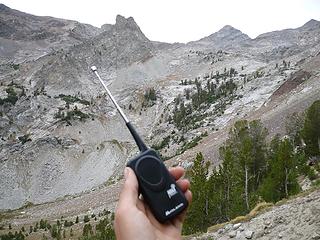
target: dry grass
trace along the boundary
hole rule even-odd
[[[214,232],[221,228],[230,223],[233,224],[239,223],[242,222],[246,222],[250,220],[260,214],[263,213],[275,205],[271,204],[273,203],[262,202],[260,203],[258,203],[250,212],[250,213],[244,216],[239,216],[235,218],[228,222],[215,225],[212,226],[207,229],[207,232]]]
[[[251,217],[249,215],[249,214],[245,216],[238,216],[230,221],[228,222],[234,224],[247,221],[251,219]]]
[[[249,215],[253,217],[258,216],[256,215],[263,213],[261,212],[265,212],[268,209],[274,206],[274,204],[273,203],[261,202],[262,203],[258,203],[250,212]]]
[[[207,229],[207,232],[214,232],[223,227],[228,223],[226,222],[227,223],[222,223],[211,226]]]

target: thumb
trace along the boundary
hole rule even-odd
[[[124,171],[125,181],[122,190],[120,194],[120,197],[118,205],[120,207],[126,207],[130,206],[135,205],[137,204],[138,196],[138,182],[136,176],[134,172],[131,168],[127,167],[126,167]]]

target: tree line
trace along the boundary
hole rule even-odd
[[[247,121],[243,120],[236,122],[230,130],[228,138],[224,144],[219,150],[221,163],[218,167],[211,167],[210,162],[206,161],[201,153],[197,154],[192,168],[188,173],[191,183],[191,190],[193,194],[193,202],[188,212],[183,231],[185,235],[206,230],[208,226],[228,221],[238,216],[245,215],[261,201],[275,202],[297,193],[301,190],[297,180],[299,175],[304,175],[312,180],[317,176],[315,169],[320,172],[320,165],[318,160],[313,168],[308,165],[308,160],[313,158],[320,159],[320,101],[315,101],[307,110],[304,116],[297,120],[297,115],[292,116],[287,124],[287,134],[284,138],[276,134],[268,144],[267,140],[268,132],[260,120]]]
[[[227,97],[233,97],[237,89],[237,86],[233,80],[234,79],[225,80],[227,81],[219,83],[217,78],[216,83],[208,80],[205,86],[203,87],[200,81],[196,78],[194,83],[196,87],[196,91],[192,92],[191,89],[185,89],[185,97],[187,101],[192,100],[188,103],[185,103],[181,96],[176,97],[174,101],[175,105],[172,117],[170,117],[169,122],[171,121],[180,129],[186,131],[192,125],[206,117],[206,114],[197,113],[196,111],[203,109],[207,109],[210,105],[220,100]]]

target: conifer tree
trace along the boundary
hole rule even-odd
[[[237,169],[235,173],[238,177],[238,181],[242,182],[243,193],[245,206],[247,213],[250,209],[251,205],[250,201],[254,206],[256,197],[255,193],[260,183],[265,172],[265,168],[266,164],[265,159],[266,142],[267,130],[263,126],[261,122],[257,120],[250,122],[243,120],[235,123],[234,127],[230,131],[229,137],[227,144],[231,147],[234,157],[235,165]]]
[[[202,153],[198,153],[197,155],[190,173],[190,177],[191,185],[190,189],[193,193],[193,202],[188,211],[187,218],[184,225],[184,233],[188,234],[199,231],[204,231],[208,226],[209,204],[209,194],[207,186],[207,182],[208,172],[209,163],[204,161]]]
[[[219,171],[221,179],[216,178],[222,187],[221,192],[221,199],[220,197],[221,205],[221,213],[220,217],[226,220],[230,220],[236,216],[245,214],[246,210],[244,206],[244,199],[242,198],[243,194],[243,179],[242,175],[243,175],[242,171],[239,171],[239,165],[236,158],[237,157],[234,153],[234,148],[230,145],[226,145],[220,149],[220,155],[223,160],[222,164]]]
[[[270,201],[274,202],[278,201],[283,198],[287,198],[288,196],[299,192],[299,186],[297,182],[297,170],[296,166],[298,165],[297,156],[293,152],[293,147],[289,139],[280,140],[280,136],[275,136],[271,143],[269,158],[268,163],[268,174],[261,186],[260,191],[262,196],[265,201]]]
[[[306,115],[303,131],[303,137],[305,141],[306,145],[306,155],[309,156],[319,156],[320,154],[320,100],[318,100],[313,103],[308,109]]]
[[[301,146],[302,140],[301,142],[302,135],[302,131],[304,124],[304,119],[305,117],[303,113],[296,113],[296,112],[292,114],[286,119],[285,127],[286,129],[286,133],[293,142],[295,146]]]

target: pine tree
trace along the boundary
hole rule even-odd
[[[266,143],[267,130],[263,126],[261,122],[257,120],[250,122],[243,120],[235,123],[234,127],[230,131],[229,137],[227,144],[231,147],[234,157],[235,165],[237,169],[235,173],[238,177],[237,181],[241,181],[243,190],[244,201],[247,213],[250,210],[251,206],[255,204],[257,195],[256,197],[255,193],[260,183],[265,172],[266,163],[265,158]]]
[[[40,229],[45,229],[47,226],[47,220],[45,220],[41,219],[40,222],[39,227],[40,225]]]
[[[305,120],[304,127],[302,131],[304,140],[305,140],[306,146],[306,154],[308,157],[311,156],[319,156],[320,154],[320,100],[316,101],[309,107],[307,111]]]
[[[221,177],[220,182],[218,178],[218,184],[222,187],[221,192],[221,196],[220,200],[222,205],[221,208],[222,215],[220,216],[225,220],[230,220],[236,216],[245,214],[246,210],[242,196],[243,194],[243,179],[242,175],[243,175],[242,171],[239,171],[239,166],[237,162],[237,157],[234,153],[234,148],[230,145],[226,145],[220,148],[220,156],[223,162],[220,167],[219,172]]]
[[[90,224],[85,224],[83,228],[83,234],[81,235],[86,236],[93,235],[93,232],[91,224],[89,223]]]
[[[58,226],[55,224],[54,224],[51,229],[51,237],[56,238],[58,238]]]
[[[266,128],[265,128],[260,120],[254,120],[250,122],[249,123],[249,133],[250,137],[252,140],[252,157],[253,159],[250,171],[252,172],[253,178],[253,191],[256,191],[261,183],[264,176],[265,176],[266,170],[266,157],[267,149],[266,138],[268,134],[268,132]]]
[[[286,133],[293,142],[295,146],[301,146],[302,141],[301,140],[302,135],[302,131],[304,124],[304,119],[305,117],[303,113],[297,113],[295,112],[286,119],[286,125],[285,123]]]
[[[221,174],[221,169],[213,169],[212,173],[209,178],[208,182],[209,202],[209,223],[210,225],[220,223],[229,220],[227,210],[228,212],[228,207],[230,202],[227,201],[230,200],[228,193],[228,186],[224,180],[230,180],[222,178],[224,177],[222,173]]]
[[[187,219],[184,224],[184,233],[188,234],[199,231],[205,231],[208,226],[209,204],[209,194],[207,186],[208,170],[209,166],[209,162],[205,162],[202,154],[198,153],[194,162],[194,164],[191,170],[190,177],[191,185],[190,189],[193,193],[193,202],[188,211]]]
[[[271,144],[269,157],[268,164],[268,174],[261,186],[260,191],[261,195],[265,201],[271,201],[276,202],[283,198],[287,198],[288,196],[299,192],[299,186],[297,182],[297,169],[298,161],[297,157],[293,152],[293,147],[289,139],[280,140],[279,135],[273,138]]]
[[[85,223],[90,221],[90,219],[88,215],[85,215],[84,217],[84,221]]]

